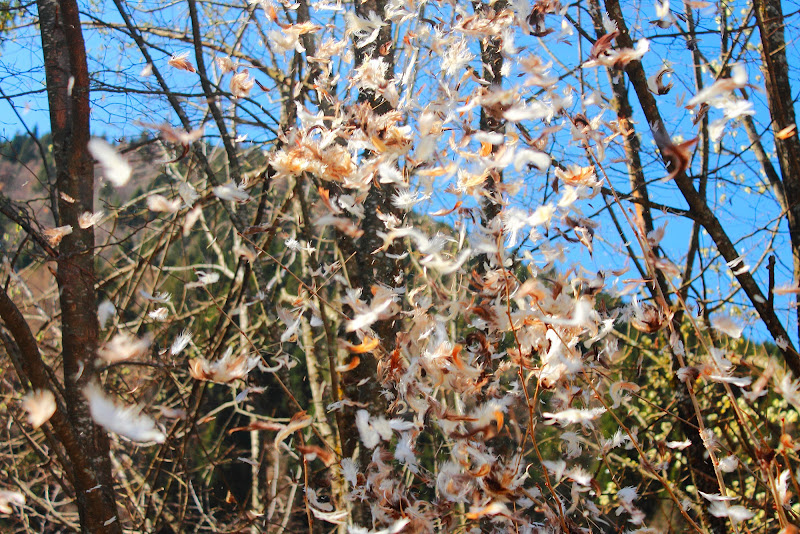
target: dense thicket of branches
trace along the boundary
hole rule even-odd
[[[3,287],[0,293],[3,441],[0,451],[0,525],[5,531],[164,532],[431,532],[796,531],[800,520],[797,443],[800,373],[797,345],[800,266],[800,146],[795,126],[796,58],[792,51],[797,14],[779,1],[622,4],[616,0],[509,2],[321,1],[78,3],[74,0],[42,0],[8,7],[6,54],[27,52],[41,62],[0,84],[21,133],[2,144]],[[49,133],[41,137],[25,106],[49,112]]]

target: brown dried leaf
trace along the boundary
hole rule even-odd
[[[171,58],[167,61],[169,65],[180,70],[183,70],[194,73],[196,72],[195,68],[192,63],[188,60],[189,52],[184,52],[180,54],[173,54]]]
[[[775,136],[779,139],[784,140],[790,138],[796,134],[796,126],[797,125],[793,124],[779,131]]]

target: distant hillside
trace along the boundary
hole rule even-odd
[[[0,192],[13,200],[28,203],[36,214],[39,222],[47,226],[53,225],[47,189],[48,179],[42,155],[48,160],[49,169],[52,169],[52,151],[50,133],[43,135],[38,139],[38,145],[31,136],[22,133],[0,143]],[[134,143],[117,144],[120,151],[124,153],[134,169],[134,175],[129,184],[121,188],[109,188],[100,173],[96,171],[95,198],[98,208],[105,202],[117,203],[142,193],[145,185],[149,186],[156,179],[163,174],[163,165],[159,164],[166,157],[152,140],[142,139]],[[133,145],[133,150],[127,151]]]

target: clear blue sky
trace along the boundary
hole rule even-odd
[[[757,279],[766,287],[766,265],[755,266],[772,250],[778,258],[778,284],[791,284],[791,264],[785,224],[781,224],[773,242],[768,240],[769,232],[757,229],[774,228],[779,209],[769,193],[761,193],[764,180],[753,159],[747,152],[748,141],[743,129],[730,124],[723,139],[723,148],[712,155],[711,167],[716,169],[709,183],[709,202],[736,241],[745,261],[753,266]],[[87,10],[85,33],[97,90],[93,97],[93,133],[113,138],[134,137],[142,131],[137,122],[177,124],[175,116],[163,98],[135,93],[115,93],[113,86],[128,87],[143,91],[155,87],[155,80],[138,76],[144,64],[140,53],[120,31],[93,27]],[[631,9],[629,23],[636,39],[647,35],[652,46],[643,63],[650,75],[667,63],[675,70],[673,91],[657,99],[674,137],[691,138],[697,134],[690,114],[683,106],[694,93],[692,59],[684,39],[674,35],[674,28],[661,29],[648,22],[655,17],[649,2],[640,9]],[[40,133],[49,131],[39,37],[33,25],[13,31],[13,40],[4,40],[0,57],[0,87],[6,95],[13,95],[13,104],[29,128],[37,127]],[[541,40],[518,34],[516,44],[521,53],[537,54],[552,65],[555,74],[564,74],[588,56],[590,44],[584,40],[579,50],[575,34],[559,43],[557,34]],[[148,38],[155,61],[176,91],[183,92],[196,121],[203,111],[197,78],[165,66],[170,54],[191,50],[187,43],[151,34]],[[621,267],[621,244],[608,217],[602,215],[592,258],[578,245],[569,245],[570,258],[589,271]],[[658,180],[667,173],[651,152],[652,141],[643,118],[637,113],[648,177],[653,179],[649,192],[654,201],[679,208],[686,207],[675,186]],[[136,4],[141,9],[154,8],[149,21],[138,11],[136,20],[179,33],[188,32],[186,8],[179,3],[169,7],[153,1]],[[670,259],[682,266],[692,225],[685,219],[657,214],[657,224],[669,223],[663,246]],[[701,32],[698,47],[709,60],[719,57],[718,14],[708,9],[694,11]],[[544,176],[536,173],[533,179],[508,173],[508,180],[521,179],[526,185],[515,203],[533,211],[545,198]],[[750,91],[756,107],[756,123],[767,129],[770,120],[758,87],[764,83],[754,62],[747,67],[750,81],[756,87]],[[621,191],[629,190],[621,149],[615,148],[609,155],[608,171],[613,184]],[[719,272],[708,277],[710,295],[725,295],[731,288],[730,270],[717,260],[709,267]],[[242,41],[242,49],[269,65],[274,61],[251,24]],[[11,137],[24,128],[6,100],[0,100],[0,134]],[[243,108],[260,115],[276,108],[275,91],[257,93]],[[735,49],[745,63],[757,61],[758,31],[745,30],[741,37],[748,43]],[[581,103],[581,79],[566,77],[574,89],[573,112],[585,112],[590,119],[599,113],[599,107]],[[607,91],[608,81],[603,69],[589,69],[584,72],[583,86]],[[91,5],[91,16],[116,24],[122,23],[111,2]],[[791,297],[775,297],[789,332],[797,332]],[[244,16],[234,11],[219,13],[224,26],[219,29],[220,39],[240,26]],[[786,31],[791,65],[799,66],[796,45],[800,24],[789,24]],[[344,21],[337,12],[314,12],[320,23],[329,23],[341,30]],[[746,1],[728,3],[734,27],[750,7]],[[445,19],[453,14],[444,6],[430,7],[430,16]],[[253,141],[272,137],[262,130],[241,128]],[[435,77],[421,73],[418,86],[428,90],[436,84]],[[445,195],[435,195],[429,205],[435,208],[452,203]],[[701,234],[701,246],[709,251],[705,259],[713,259],[713,245],[708,237]],[[587,216],[604,205],[599,196],[583,209]],[[396,75],[401,76],[409,54],[399,53]],[[760,338],[765,334],[753,317],[744,320],[756,326],[749,333]],[[580,157],[579,149],[561,147],[557,155]],[[422,62],[423,67],[435,73],[435,61]],[[800,90],[797,70],[792,71],[794,89]],[[586,12],[581,13],[583,27],[590,28]],[[403,30],[415,27],[417,20],[404,22]],[[794,13],[797,5],[786,3],[786,13]],[[213,142],[214,131],[209,122],[206,133]],[[258,7],[255,14],[266,25],[264,14]],[[279,68],[287,68],[285,58],[276,60]],[[603,117],[607,122],[616,118],[607,110]],[[703,82],[710,84],[714,79],[706,71]],[[548,25],[557,25],[559,19],[550,15]],[[734,158],[730,152],[745,151],[742,157]],[[575,8],[567,11],[574,19],[579,16]],[[513,70],[506,83],[516,83]],[[269,85],[269,79],[257,75],[259,81]],[[634,109],[638,107],[634,94],[630,95]],[[480,70],[477,58],[470,64]],[[211,69],[212,54],[205,58]],[[673,10],[684,9],[676,1]],[[742,294],[736,301],[746,305]],[[714,119],[720,111],[711,110]]]

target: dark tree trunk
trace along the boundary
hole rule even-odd
[[[77,441],[70,457],[73,466],[72,477],[83,532],[114,533],[121,532],[114,492],[107,435],[93,423],[82,389],[93,377],[98,328],[94,267],[94,234],[92,228],[81,229],[77,221],[81,213],[93,212],[94,180],[93,163],[87,147],[90,136],[89,78],[85,47],[77,2],[73,0],[38,0],[38,4],[53,144],[60,224],[72,226],[73,232],[62,239],[59,249],[57,276],[61,306],[64,392],[68,420]]]
[[[376,176],[363,203],[365,216],[361,223],[362,236],[356,240],[340,234],[338,241],[345,258],[349,260],[346,266],[351,286],[362,289],[362,299],[370,301],[372,287],[378,285],[397,288],[401,267],[400,263],[389,258],[386,254],[399,254],[401,244],[397,241],[384,252],[372,253],[383,245],[383,238],[378,234],[385,231],[385,225],[377,215],[390,213],[402,218],[402,214],[391,202],[397,188],[390,184],[379,184]],[[371,414],[384,414],[389,409],[386,400],[381,393],[382,386],[378,376],[378,361],[374,355],[364,354],[358,367],[341,376],[341,387],[344,398],[368,405]],[[363,47],[354,46],[356,66],[360,66],[371,59],[382,58],[387,64],[387,77],[392,77],[394,69],[394,55],[392,33],[392,23],[385,16],[386,0],[368,0],[355,2],[355,13],[367,19],[373,12],[387,24],[380,29],[376,41]],[[359,449],[359,435],[355,421],[356,409],[346,409],[340,418],[342,453],[344,457],[352,457],[358,447],[358,462],[363,470],[371,461],[372,451],[361,444]],[[395,348],[397,329],[396,322],[390,319],[376,322],[372,327],[381,341],[382,352],[388,354]],[[358,99],[359,104],[368,104],[375,115],[380,116],[392,111],[392,105],[380,95],[370,90],[362,90]],[[355,504],[353,511],[353,522],[359,525],[369,525],[371,521],[369,502]]]
[[[773,129],[776,134],[782,130],[796,124],[796,117],[794,107],[795,96],[791,89],[784,31],[784,17],[780,0],[755,0],[754,6],[762,44],[761,50],[764,68],[765,82]],[[800,138],[796,133],[784,139],[776,135],[775,146],[782,174],[783,196],[786,205],[782,206],[786,212],[793,255],[793,266],[794,282],[800,281]],[[800,306],[798,306],[798,333],[800,336]]]
[[[501,89],[503,80],[502,71],[504,60],[501,50],[503,42],[501,37],[490,37],[481,41],[481,61],[483,66],[482,79],[489,83],[489,89]],[[502,182],[502,172],[491,173],[487,179],[485,188],[487,195],[482,204],[483,213],[482,220],[484,226],[488,227],[493,219],[502,212],[502,204],[497,197],[498,193],[497,183]],[[494,112],[482,106],[479,127],[481,131],[494,133],[505,133],[506,121]],[[491,9],[497,12],[507,8],[507,2],[502,0],[491,3],[491,7],[482,2],[473,2],[473,8],[477,15]],[[491,151],[495,152],[500,145],[493,145]]]

